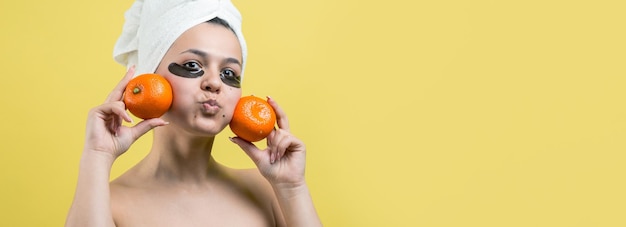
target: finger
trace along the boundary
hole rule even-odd
[[[283,136],[276,146],[276,161],[280,161],[285,154],[287,150],[292,143],[291,137],[289,136]]]
[[[160,118],[151,118],[153,119],[144,120],[140,122],[136,125],[131,128],[131,131],[133,140],[137,140],[138,139],[152,129],[156,127],[163,126],[169,124],[169,123],[165,121]]]
[[[125,105],[122,101],[118,101],[116,102],[112,102],[104,105],[105,109],[104,108],[105,113],[112,113],[120,117],[125,121],[130,123],[134,122],[133,121],[130,115],[126,112]]]
[[[126,112],[124,103],[121,101],[115,101],[117,102],[113,102],[105,103],[97,107],[96,107],[91,110],[93,114],[104,120],[110,120],[114,118],[112,117],[124,119],[123,120],[125,121],[130,122],[132,123],[133,121],[129,114]]]
[[[270,160],[269,158],[270,163],[272,163],[274,162],[275,154],[273,151],[275,151],[275,147],[276,141],[275,143],[276,137],[276,128],[274,128],[266,138],[267,145],[267,149],[270,155],[269,154]]]
[[[272,142],[271,138],[273,138],[275,134],[276,128],[273,128],[271,132],[270,132],[266,138],[266,144],[268,148],[271,147],[272,143]]]
[[[132,119],[129,114],[125,110],[125,106],[123,102],[119,101],[116,102],[106,103],[100,106],[97,110],[101,115],[103,119],[106,123],[106,125],[110,133],[117,136],[119,133],[122,125],[122,121],[130,122],[133,123]]]
[[[135,72],[135,66],[132,66],[126,73],[122,80],[118,83],[114,89],[109,95],[106,100],[106,102],[117,101],[121,100],[123,96],[124,91],[128,83],[132,78]]]
[[[279,128],[284,130],[289,131],[289,123],[287,117],[285,113],[276,102],[272,98],[268,96],[267,99],[268,103],[271,105],[274,110],[276,114],[277,123]]]
[[[232,142],[236,144],[246,153],[257,166],[263,161],[263,152],[262,152],[252,143],[244,140],[238,137],[229,137],[229,138]]]
[[[273,163],[282,158],[287,150],[291,143],[290,140],[291,136],[290,133],[285,130],[281,129],[275,129],[273,132],[273,136],[267,139],[271,139],[270,154],[270,163]]]
[[[117,136],[120,128],[122,124],[122,119],[118,116],[114,115],[110,115],[104,119],[105,121],[106,127],[110,133],[116,136]]]

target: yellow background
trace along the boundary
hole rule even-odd
[[[244,94],[272,95],[288,113],[294,133],[306,142],[308,148],[307,177],[320,217],[329,226],[626,226],[626,104],[626,31],[626,1],[538,1],[445,0],[441,1],[295,1],[283,0],[265,1],[235,0],[244,17],[244,30],[249,46],[248,68],[244,84]],[[0,226],[62,226],[72,199],[81,151],[86,115],[90,108],[101,103],[123,74],[125,69],[112,60],[112,48],[123,24],[123,14],[132,1],[69,1],[1,1],[0,6],[0,64],[2,71],[0,95]],[[253,167],[246,156],[225,137],[233,134],[227,128],[217,140],[215,157],[234,167]],[[112,175],[117,176],[146,154],[151,138],[146,135],[115,163]]]

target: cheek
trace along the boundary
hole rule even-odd
[[[195,86],[190,79],[173,76],[164,76],[169,81],[172,88],[173,96],[173,106],[183,105],[187,105],[186,103],[194,101],[193,92],[193,86]]]
[[[222,115],[222,118],[229,122],[232,118],[234,110],[234,107],[232,107],[228,106],[230,107],[225,107]]]
[[[242,93],[240,88],[226,87],[227,92],[228,90],[226,98],[223,103],[225,103],[224,108],[226,115],[225,117],[229,119],[233,117],[232,116],[234,112],[235,107],[240,98]]]

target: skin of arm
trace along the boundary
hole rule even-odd
[[[278,128],[271,132],[267,139],[267,149],[261,150],[251,143],[237,137],[231,139],[231,141],[239,145],[254,162],[261,173],[269,182],[276,196],[282,215],[287,226],[322,226],[321,221],[315,209],[314,204],[304,177],[306,148],[303,142],[291,134],[289,130],[289,124],[285,113],[274,100],[268,97],[268,102],[274,109],[277,115]]]
[[[84,151],[80,161],[78,180],[74,201],[70,209],[65,226],[115,226],[112,215],[110,203],[109,180],[110,172],[114,158],[104,153],[100,153],[91,151]]]
[[[145,120],[132,127],[122,126],[122,121],[132,122],[131,118],[125,110],[125,106],[122,101],[123,91],[135,72],[132,66],[124,77],[109,95],[104,104],[94,108],[88,114],[85,138],[85,143],[79,166],[79,171],[75,195],[66,220],[65,226],[115,226],[111,211],[109,178],[113,162],[121,155],[128,150],[131,144],[154,127],[166,125],[166,122],[158,118]]]
[[[135,69],[131,68],[102,105],[94,108],[88,113],[85,145],[81,158],[75,196],[66,221],[66,226],[115,226],[111,211],[109,178],[112,165],[117,158],[128,150],[132,143],[147,132],[156,127],[169,124],[159,118],[151,119],[142,121],[132,127],[123,126],[121,121],[132,122],[131,118],[125,110],[125,106],[122,100],[124,88],[134,73]],[[277,113],[278,127],[267,138],[268,147],[264,151],[260,151],[255,145],[239,138],[232,138],[233,142],[239,145],[255,163],[260,172],[270,184],[274,192],[280,211],[276,216],[278,223],[284,223],[288,226],[323,226],[315,210],[308,187],[304,179],[305,159],[306,150],[303,142],[289,133],[289,125],[285,114],[274,100],[267,98],[269,102]]]
[[[288,186],[272,185],[274,190],[283,215],[288,226],[322,226],[322,224],[315,209],[307,184],[303,184],[295,187]]]

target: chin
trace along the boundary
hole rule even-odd
[[[208,136],[213,137],[217,135],[225,129],[228,124],[217,124],[214,122],[211,123],[198,125],[197,130],[201,132],[204,135]]]

